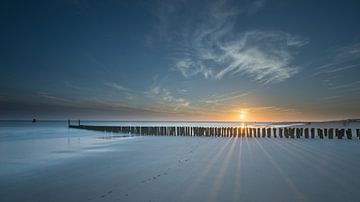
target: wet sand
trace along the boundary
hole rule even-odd
[[[355,201],[359,199],[360,176],[358,169],[360,165],[360,140],[279,139],[192,137],[136,137],[128,138],[101,139],[101,143],[91,144],[76,150],[61,149],[53,152],[67,153],[65,152],[83,153],[63,159],[60,163],[51,164],[25,171],[21,171],[1,177],[0,186],[0,196],[3,201],[240,201]]]

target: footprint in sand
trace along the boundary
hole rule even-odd
[[[105,198],[105,197],[113,192],[112,190],[111,190],[106,193],[108,194],[105,194],[101,195],[101,198]]]

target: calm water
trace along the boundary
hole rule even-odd
[[[67,122],[38,122],[34,124],[30,122],[8,122],[2,121],[0,124],[0,177],[9,177],[13,174],[29,171],[36,168],[59,163],[68,158],[85,154],[91,150],[87,148],[96,145],[109,143],[109,140],[105,140],[98,137],[106,136],[105,133],[90,131],[72,129],[68,129]]]

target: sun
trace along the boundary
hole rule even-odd
[[[242,111],[239,115],[240,120],[244,120],[246,117],[246,116]]]

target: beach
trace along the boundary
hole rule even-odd
[[[254,138],[196,137],[167,137],[161,136],[111,137],[115,134],[74,129],[67,129],[65,123],[60,123],[53,130],[51,125],[32,128],[26,127],[29,131],[47,133],[57,131],[57,137],[47,138],[40,136],[14,139],[4,138],[4,134],[12,128],[1,127],[2,137],[0,144],[0,196],[3,201],[356,201],[360,196],[358,190],[360,179],[358,169],[360,165],[360,141],[356,138],[352,140],[342,139],[300,139]],[[22,152],[17,151],[22,147]]]

